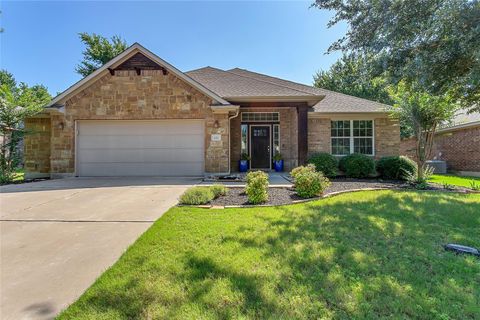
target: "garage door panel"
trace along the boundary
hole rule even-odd
[[[204,151],[203,149],[198,147],[194,149],[189,148],[187,149],[175,149],[173,153],[171,149],[100,149],[85,149],[77,156],[80,163],[109,162],[179,162],[177,161],[186,162],[198,162],[198,154]]]
[[[80,164],[79,172],[87,172],[89,176],[199,176],[198,172],[203,172],[203,164],[195,163],[180,163],[177,162],[173,163],[90,163]]]
[[[183,135],[173,135],[131,136],[116,136],[112,135],[106,136],[103,135],[99,136],[82,136],[79,142],[79,149],[89,149],[118,148],[135,148],[139,149],[148,148],[174,148],[179,145],[183,148],[198,148],[199,146],[203,146],[204,142],[203,134],[191,135],[181,134]]]
[[[203,121],[180,120],[128,121],[107,120],[105,121],[81,121],[77,123],[78,132],[77,139],[77,174],[81,176],[197,176],[204,174],[204,125]]]
[[[87,136],[110,135],[114,135],[133,136],[137,135],[144,136],[151,135],[200,134],[203,132],[204,127],[202,121],[194,120],[166,120],[144,121],[123,121],[112,120],[108,121],[82,121],[81,127],[89,128],[81,134]],[[137,131],[140,124],[142,128],[141,131]],[[160,122],[162,126],[158,126]]]

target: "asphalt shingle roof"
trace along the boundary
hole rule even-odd
[[[225,70],[209,67],[203,68],[186,72],[186,74],[209,89],[227,100],[232,97],[252,97],[299,96],[325,97],[313,107],[313,111],[317,112],[328,113],[381,112],[386,111],[389,107],[388,105],[320,88],[310,86],[242,69],[237,68],[229,70]]]

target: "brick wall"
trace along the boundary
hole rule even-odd
[[[400,153],[400,128],[399,123],[397,120],[386,117],[373,118],[375,129],[375,158],[379,158],[384,156],[397,155]],[[311,154],[317,152],[331,152],[331,118],[309,118],[308,137],[308,153]],[[340,120],[349,120],[352,118],[347,114]]]
[[[380,158],[385,156],[400,155],[400,128],[399,121],[395,119],[388,117],[381,118],[374,118],[375,128],[375,158]]]
[[[214,114],[210,107],[212,100],[170,72],[164,76],[161,70],[142,70],[141,75],[137,75],[135,71],[117,71],[114,76],[107,74],[85,89],[70,98],[65,104],[65,115],[55,115],[51,117],[52,128],[51,151],[51,174],[73,174],[75,165],[75,136],[74,132],[75,120],[141,120],[164,119],[205,119],[205,172],[228,172],[228,114]],[[210,141],[213,133],[221,134],[221,141]],[[33,153],[25,157],[32,160]],[[214,122],[218,120],[218,127]]]
[[[434,147],[431,159],[446,160],[448,170],[459,171],[465,171],[480,172],[480,126],[441,133],[439,133],[435,136],[434,143]],[[415,151],[415,138],[410,138],[401,140],[401,154],[406,155],[414,159],[416,158]]]
[[[51,136],[51,122],[50,118],[30,118],[25,120],[25,128],[31,132],[24,137],[24,156],[25,160],[24,164],[27,174],[27,178],[32,178],[49,176],[50,170],[50,164],[51,146],[50,142]]]

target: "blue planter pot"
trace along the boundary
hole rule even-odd
[[[247,172],[248,170],[248,160],[239,160],[239,172]]]
[[[276,172],[282,172],[284,168],[284,160],[275,160],[274,163],[274,168]]]

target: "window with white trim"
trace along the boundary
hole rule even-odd
[[[241,154],[248,154],[248,125],[242,124],[241,127]]]
[[[273,153],[274,157],[275,155],[280,153],[280,125],[276,124],[274,124],[273,127]]]
[[[368,155],[374,155],[374,138],[373,120],[337,120],[335,121],[331,121],[331,146],[333,155],[347,155],[351,153],[360,153]]]
[[[242,122],[275,122],[279,121],[279,112],[242,112],[241,114],[241,118]]]

